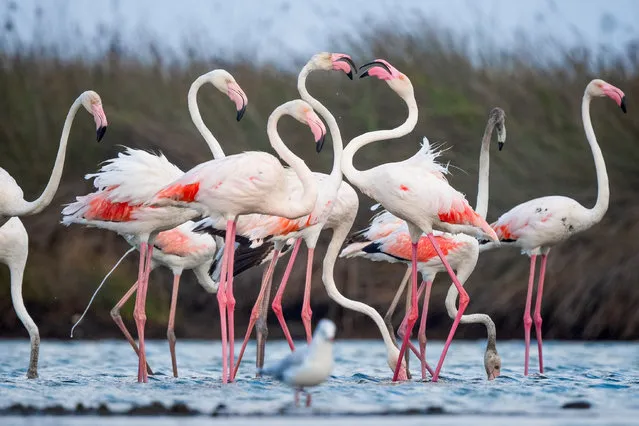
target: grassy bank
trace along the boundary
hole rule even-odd
[[[554,44],[549,61],[541,61],[526,42],[512,52],[500,52],[488,45],[483,56],[474,58],[450,33],[425,26],[399,36],[381,27],[356,40],[337,42],[335,48],[351,54],[358,64],[383,56],[411,78],[420,107],[419,125],[409,137],[364,149],[355,162],[362,167],[404,158],[416,152],[423,135],[450,148],[443,157],[456,166],[449,181],[475,202],[479,144],[489,109],[500,105],[507,113],[508,140],[504,151],[492,153],[489,221],[518,203],[540,195],[566,194],[590,207],[596,198],[596,183],[591,153],[584,137],[580,115],[580,99],[589,79],[598,76],[620,87],[627,94],[629,114],[624,116],[612,102],[598,99],[592,106],[593,123],[607,163],[611,192],[610,208],[603,222],[552,251],[549,258],[543,312],[547,338],[610,338],[631,339],[639,337],[639,293],[636,289],[639,228],[637,224],[639,181],[639,125],[633,100],[639,97],[638,55],[636,45],[615,56],[597,57],[587,49],[567,51]],[[60,60],[56,53],[33,49],[14,54],[0,51],[0,165],[16,178],[29,200],[35,198],[47,182],[58,145],[58,136],[69,105],[82,90],[93,89],[101,94],[110,125],[103,144],[94,143],[93,121],[81,110],[72,131],[62,184],[52,204],[43,214],[23,220],[30,233],[30,256],[24,284],[25,301],[44,337],[66,337],[74,318],[81,312],[98,282],[128,247],[122,239],[105,231],[59,225],[61,206],[91,189],[82,176],[96,169],[99,162],[115,155],[123,145],[159,151],[185,170],[211,157],[189,117],[185,100],[188,87],[197,76],[221,65],[233,74],[249,96],[249,108],[243,121],[236,124],[232,104],[209,86],[200,91],[199,102],[204,120],[230,154],[252,149],[271,151],[264,130],[269,113],[278,105],[297,96],[295,75],[269,66],[253,66],[248,59],[235,62],[195,59],[187,63],[174,63],[160,55],[144,54],[145,60],[121,50],[115,47],[96,62],[77,59]],[[370,79],[350,81],[340,74],[324,73],[310,77],[308,87],[337,117],[345,140],[369,130],[392,127],[404,120],[405,108],[384,83]],[[521,338],[528,260],[512,249],[484,254],[467,285],[471,299],[469,312],[488,312],[495,320],[500,338]],[[402,266],[339,260],[336,281],[345,294],[384,310],[403,272]],[[183,274],[176,329],[179,337],[214,337],[219,332],[216,299],[203,291],[190,273]],[[135,279],[137,257],[132,255],[109,280],[77,335],[91,338],[119,336],[108,312]],[[322,237],[314,264],[313,307],[316,319],[326,314],[341,322],[340,337],[369,337],[377,334],[369,319],[342,310],[330,303],[321,284],[321,262],[328,238]],[[170,282],[168,270],[154,271],[147,306],[149,337],[163,337],[169,308]],[[317,156],[307,130],[291,122],[281,123],[280,132],[314,170],[328,171],[332,160],[330,149]],[[284,308],[294,336],[302,337],[300,317],[304,255],[300,258],[284,299]],[[238,327],[243,327],[258,290],[260,269],[239,277],[236,286]],[[0,336],[26,335],[11,309],[7,270],[1,270],[0,284]],[[443,337],[450,324],[442,305],[448,283],[442,276],[433,289],[429,337]],[[366,225],[372,201],[361,195],[356,230]],[[480,327],[461,327],[459,336],[478,337],[483,333]],[[272,316],[272,337],[280,336]],[[130,306],[122,313],[130,318]]]

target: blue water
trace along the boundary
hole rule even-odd
[[[157,401],[169,406],[179,402],[208,415],[223,403],[225,413],[247,416],[261,414],[284,415],[292,421],[299,416],[333,416],[308,418],[309,424],[348,424],[348,415],[405,414],[433,407],[440,407],[448,415],[427,417],[440,419],[438,424],[452,424],[465,418],[481,424],[512,424],[515,416],[523,426],[529,419],[536,419],[536,424],[625,424],[639,417],[639,343],[588,343],[544,342],[546,374],[523,377],[523,342],[500,342],[498,349],[503,361],[502,376],[492,382],[486,381],[483,366],[484,342],[455,342],[450,351],[439,383],[414,381],[398,384],[390,384],[391,373],[386,365],[384,345],[379,341],[337,341],[335,346],[336,364],[333,376],[327,383],[312,390],[314,404],[310,409],[294,407],[292,390],[268,379],[254,379],[254,344],[249,346],[236,383],[223,386],[220,380],[220,342],[178,340],[177,351],[180,379],[172,378],[168,347],[165,341],[153,341],[148,344],[148,362],[156,372],[147,385],[136,383],[137,359],[127,343],[118,341],[72,342],[43,341],[41,348],[40,379],[27,381],[25,374],[29,348],[27,341],[0,341],[0,409],[19,403],[42,408],[58,404],[73,410],[78,402],[92,408],[104,403],[112,410],[120,411]],[[69,423],[72,418],[10,417],[12,424],[46,424]],[[285,342],[275,341],[267,344],[267,361],[278,359],[289,351]],[[159,424],[210,422],[211,418],[200,416],[193,418],[164,418]],[[428,342],[428,360],[434,365],[442,347],[441,342]],[[563,404],[582,400],[592,405],[588,410],[569,410],[562,408]],[[387,422],[387,417],[367,417],[367,423]],[[283,419],[271,416],[266,424],[281,424]],[[411,364],[414,377],[419,376],[414,359]],[[136,425],[140,420],[119,418]],[[531,365],[536,368],[536,356],[532,356]],[[234,424],[243,424],[238,418]]]

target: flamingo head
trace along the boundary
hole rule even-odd
[[[624,113],[626,113],[626,108],[625,95],[623,91],[612,85],[600,79],[594,79],[587,85],[586,90],[586,94],[592,97],[602,97],[606,96],[614,100]]]
[[[312,108],[307,102],[298,99],[291,101],[287,104],[288,113],[300,122],[309,126],[314,136],[316,143],[316,150],[319,154],[323,146],[326,134],[326,129],[324,124]]]
[[[409,96],[413,96],[413,87],[408,77],[395,68],[387,61],[383,59],[377,59],[360,67],[360,71],[365,68],[366,68],[364,72],[360,74],[360,78],[369,76],[376,77],[387,82],[391,89],[403,97]]]
[[[81,102],[84,107],[94,118],[96,126],[97,141],[100,142],[106,132],[108,122],[102,106],[102,102],[100,96],[94,91],[89,90],[82,93],[80,97]]]
[[[357,68],[349,55],[340,53],[321,52],[321,53],[316,54],[310,59],[309,64],[315,69],[331,71],[329,70],[343,71],[352,81],[354,72],[357,73]]]
[[[225,94],[235,103],[237,112],[237,121],[240,121],[244,114],[248,103],[248,99],[246,95],[234,78],[230,73],[222,69],[216,69],[202,76],[204,79],[212,84],[221,92]]]
[[[493,380],[501,374],[501,359],[495,347],[487,347],[484,358],[484,364],[487,375],[487,380]]]
[[[393,372],[394,372],[398,362],[400,353],[398,349],[394,346],[388,350],[388,357],[387,359],[388,365]],[[404,381],[408,380],[408,377],[406,365],[404,358],[401,361],[401,366],[397,380],[400,381]]]
[[[496,107],[491,110],[489,117],[489,122],[493,124],[497,132],[498,143],[498,147],[500,151],[502,150],[506,139],[506,135],[505,118],[506,118],[505,113],[502,108]]]

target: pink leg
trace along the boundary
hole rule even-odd
[[[392,381],[397,381],[401,367],[403,358],[407,348],[413,328],[418,317],[417,294],[417,254],[418,242],[412,242],[412,281],[411,292],[412,296],[411,301],[411,308],[407,320],[407,327],[396,366]]]
[[[299,397],[300,391],[301,390],[297,389],[295,391],[295,406],[298,407],[299,405]]]
[[[176,340],[174,329],[177,300],[180,280],[180,274],[175,274],[173,284],[172,294],[169,319],[167,331],[167,339],[168,339],[172,363],[173,376],[177,378],[178,376],[177,363],[175,350]]]
[[[235,368],[232,374],[232,380],[235,378],[249,339],[256,322],[260,317],[260,307],[263,299],[264,299],[270,278],[272,274],[279,255],[279,253],[276,249],[273,254],[273,258],[269,264],[268,268],[264,272],[260,289],[257,299],[252,309],[248,327],[245,336],[238,358],[235,364]]]
[[[530,255],[530,270],[528,287],[525,308],[524,316],[523,318],[525,334],[525,366],[524,375],[528,376],[530,341],[530,335],[532,323],[532,319],[530,314],[532,299],[536,261],[536,255]]]
[[[227,308],[227,298],[226,285],[227,277],[228,257],[229,251],[234,251],[234,241],[230,240],[230,233],[229,224],[227,221],[226,237],[221,269],[220,281],[217,294],[218,306],[219,304],[221,330],[222,350],[222,381],[225,385],[228,381],[228,373],[229,373],[227,364],[228,360],[227,343]]]
[[[230,347],[229,352],[229,360],[230,364],[229,368],[229,372],[234,372],[234,311],[236,303],[233,293],[233,270],[235,249],[234,249],[236,226],[236,221],[230,221],[231,230],[231,241],[230,239],[232,249],[229,251],[227,273],[227,283],[226,287],[227,293],[227,300],[228,330],[228,339]],[[232,381],[234,377],[230,376],[230,380]]]
[[[418,358],[422,364],[422,370],[426,369],[433,377],[434,373],[432,369],[425,360],[425,356],[422,358],[422,352],[416,348],[409,338],[408,343],[408,347]],[[403,341],[406,331],[408,314],[406,314],[403,320],[398,329],[398,334]],[[426,282],[422,282],[417,292],[417,298],[419,299],[425,288],[427,288],[428,296],[430,295],[430,286],[426,287]],[[421,324],[420,329],[421,331]]]
[[[457,278],[446,258],[442,252],[437,242],[432,233],[428,233],[427,236],[441,260],[458,291],[460,296],[459,301],[459,309],[452,326],[434,374],[432,380],[433,382],[437,382],[444,360],[453,338],[457,327],[466,308],[467,308],[469,301],[469,296]]]
[[[147,285],[148,285],[146,274],[147,257],[151,255],[151,246],[145,242],[140,244],[140,260],[138,281],[139,283],[137,291],[134,312],[134,317],[136,324],[138,334],[139,346],[139,352],[138,383],[148,382],[146,367],[145,345],[144,338],[144,331],[146,320],[145,306]]]
[[[295,243],[282,280],[272,304],[272,308],[280,324],[292,352],[295,350],[294,344],[283,315],[282,306],[282,297],[288,281],[295,260],[302,241],[299,237]]]
[[[312,340],[312,326],[311,328],[312,311],[310,306],[312,270],[314,250],[314,248],[308,248],[308,253],[305,288],[304,292],[302,312],[301,314],[303,323],[306,331],[307,343],[310,344]]]
[[[543,367],[542,338],[542,326],[541,305],[543,293],[544,280],[545,276],[547,257],[547,253],[542,255],[541,267],[540,268],[539,282],[537,290],[537,294],[535,310],[534,315],[534,320],[536,331],[536,336],[538,345],[539,365],[539,370],[542,375],[544,371]]]
[[[120,314],[120,310],[125,303],[129,300],[138,287],[138,282],[136,281],[133,285],[125,294],[121,299],[114,307],[110,312],[112,318],[127,340],[135,352],[139,358],[139,350],[137,344],[128,330],[122,319]],[[149,375],[154,375],[150,367],[147,362],[146,368]]]
[[[427,281],[429,282],[422,283],[422,287],[425,283],[426,286],[419,329],[418,334],[418,339],[420,347],[420,353],[422,380],[425,380],[426,376],[426,370],[428,369],[432,377],[433,375],[433,371],[429,367],[426,361],[426,336],[425,332],[426,326],[426,321],[428,310],[429,302],[432,286],[432,281]]]
[[[306,407],[310,407],[311,405],[311,394],[307,392],[306,395]]]

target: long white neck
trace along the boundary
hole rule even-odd
[[[267,128],[268,137],[271,145],[278,154],[293,170],[301,182],[304,192],[301,198],[280,206],[281,211],[274,210],[271,214],[288,218],[297,218],[309,214],[312,210],[316,202],[318,193],[316,180],[311,171],[302,159],[295,155],[283,142],[277,130],[277,124],[279,120],[284,114],[284,104],[275,110],[268,119]]]
[[[205,140],[211,151],[215,159],[225,158],[225,155],[219,143],[205,124],[201,116],[197,102],[197,94],[201,86],[207,82],[207,78],[200,76],[191,85],[187,96],[188,104],[188,108],[193,122],[198,130]]]
[[[323,263],[323,271],[322,278],[329,297],[343,307],[366,315],[374,321],[380,331],[387,350],[389,360],[398,358],[398,351],[380,314],[372,307],[361,302],[351,300],[343,296],[337,289],[334,279],[334,266],[341,247],[347,236],[351,228],[355,218],[355,213],[349,220],[344,220],[339,226],[334,229]]]
[[[36,214],[40,212],[51,203],[59,186],[63,170],[65,158],[68,139],[74,118],[81,104],[81,99],[79,96],[72,105],[68,113],[64,124],[59,146],[52,173],[46,186],[43,192],[35,201],[29,202],[24,201],[13,215],[18,216]]]
[[[217,293],[219,287],[219,283],[213,280],[213,279],[209,274],[209,270],[212,263],[213,259],[211,259],[198,267],[194,268],[193,271],[199,284],[209,293]],[[219,250],[220,252],[223,250]]]
[[[365,176],[362,176],[363,172],[356,169],[353,164],[353,158],[355,153],[364,146],[377,141],[393,139],[401,137],[411,132],[417,124],[418,114],[418,107],[414,95],[412,94],[402,98],[405,102],[408,108],[408,116],[405,122],[396,128],[389,130],[381,130],[365,133],[354,138],[345,148],[342,157],[342,171],[351,183],[361,189],[373,183],[366,181]]]
[[[297,87],[302,99],[310,104],[313,108],[326,122],[331,135],[334,153],[333,164],[329,179],[324,183],[332,188],[336,194],[342,181],[342,177],[341,162],[343,150],[343,143],[339,127],[334,117],[326,107],[310,95],[306,87],[306,80],[309,74],[315,69],[313,64],[310,62],[303,68],[298,77]]]
[[[11,276],[11,294],[13,306],[18,317],[27,330],[30,337],[31,345],[31,351],[28,371],[27,375],[30,379],[37,377],[37,369],[39,350],[40,339],[38,327],[28,313],[24,304],[22,294],[22,288],[24,267],[26,262],[26,257],[25,261],[17,265],[9,265]]]
[[[587,225],[591,226],[597,223],[602,219],[608,208],[609,202],[609,185],[605,162],[600,148],[597,142],[590,116],[590,108],[591,96],[585,93],[582,102],[582,119],[587,139],[591,148],[594,160],[596,171],[598,190],[597,198],[595,206],[589,210],[589,217],[590,221]]]
[[[494,323],[488,315],[484,314],[470,314],[461,316],[460,323],[464,324],[475,323],[481,323],[486,327],[487,335],[487,349],[496,349],[496,328]],[[456,286],[451,283],[445,302],[446,309],[450,318],[455,318],[458,312],[456,304],[458,293]],[[461,284],[464,285],[464,284],[474,269],[477,259],[476,257],[474,262],[470,261],[463,264],[463,266],[459,268],[457,276]]]
[[[495,124],[491,118],[487,123],[482,140],[479,161],[479,171],[477,197],[475,211],[484,219],[486,219],[488,207],[489,191],[489,164],[490,146],[493,129]]]

